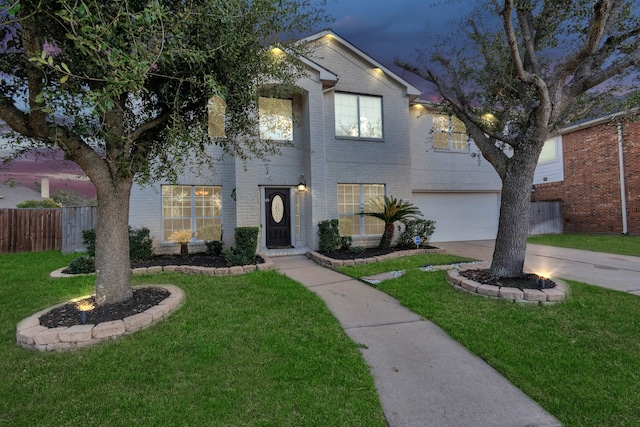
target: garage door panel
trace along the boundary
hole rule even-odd
[[[432,238],[431,242],[495,239],[498,227],[499,207],[499,193],[413,193],[412,202],[420,209],[425,219],[436,220],[436,229]]]

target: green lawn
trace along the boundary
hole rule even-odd
[[[474,296],[455,290],[445,282],[445,272],[422,272],[417,268],[409,268],[401,278],[381,282],[377,288],[395,297],[407,308],[439,325],[450,335],[487,362],[567,426],[621,426],[640,425],[638,410],[640,406],[640,300],[637,296],[570,281],[571,295],[567,302],[553,306],[526,306]],[[394,260],[374,265],[377,271],[397,270]],[[357,267],[344,267],[343,272],[360,278]]]
[[[530,243],[586,250],[609,253],[627,255],[640,256],[640,236],[610,235],[576,234],[552,234],[554,235],[531,236],[526,240]]]
[[[0,426],[136,426],[202,426],[206,425],[249,426],[385,426],[385,420],[368,367],[363,360],[356,345],[350,341],[322,301],[299,284],[275,272],[252,273],[244,276],[215,277],[163,273],[133,277],[135,284],[174,283],[186,291],[185,304],[165,320],[150,328],[112,342],[79,351],[62,353],[39,353],[18,348],[15,341],[15,326],[20,320],[50,305],[93,292],[92,276],[66,279],[49,279],[48,272],[67,264],[76,255],[64,256],[55,252],[29,254],[7,254],[0,257]]]
[[[391,271],[397,271],[421,267],[427,265],[440,265],[464,262],[473,260],[449,254],[435,254],[424,254],[408,256],[394,259],[382,262],[367,264],[350,267],[343,267],[336,269],[340,272],[355,278],[370,276]]]

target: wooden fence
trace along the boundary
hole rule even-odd
[[[531,202],[530,213],[529,235],[554,234],[558,234],[563,232],[563,227],[561,202],[557,201],[552,202]]]
[[[75,208],[49,209],[0,209],[0,253],[23,252],[34,252],[52,250],[60,250],[65,253],[85,250],[81,236],[82,230],[95,227],[97,220],[97,207],[77,207]]]
[[[50,250],[60,250],[62,246],[61,224],[62,214],[61,209],[0,209],[0,252],[34,252]]]
[[[97,221],[97,207],[70,207],[66,208],[62,208],[62,246],[61,250],[63,253],[80,252],[87,250],[82,241],[82,231],[88,229],[95,228]]]

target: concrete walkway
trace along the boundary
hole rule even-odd
[[[611,254],[533,244],[528,244],[524,270],[548,277],[554,277],[578,281],[633,294],[640,295],[640,257]],[[494,241],[490,240],[483,241],[449,242],[439,242],[433,244],[445,250],[449,253],[481,260],[491,261],[494,249]]]
[[[352,340],[363,345],[361,351],[372,372],[383,409],[389,425],[393,427],[454,426],[561,426],[559,422],[482,360],[472,354],[432,323],[404,308],[393,298],[357,280],[320,266],[303,256],[272,258],[275,268],[282,273],[299,282],[322,298]]]

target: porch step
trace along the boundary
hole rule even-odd
[[[298,247],[294,248],[272,249],[263,248],[259,253],[269,257],[274,257],[291,256],[304,255],[310,250],[305,247]]]

